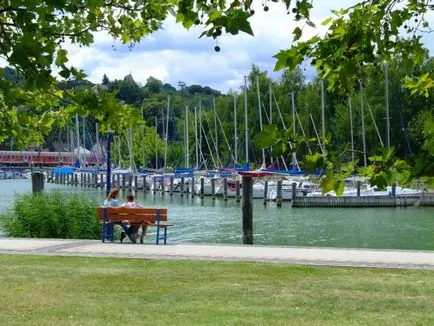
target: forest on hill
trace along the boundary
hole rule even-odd
[[[113,94],[117,100],[128,105],[136,119],[130,123],[113,127],[115,135],[114,163],[124,167],[130,164],[128,145],[129,133],[133,130],[133,142],[134,162],[136,167],[159,168],[164,166],[166,156],[166,167],[181,167],[216,168],[242,165],[246,160],[246,153],[252,167],[271,166],[276,169],[294,168],[297,162],[301,168],[309,168],[315,156],[315,167],[327,164],[319,159],[326,151],[331,158],[334,154],[335,165],[341,162],[351,162],[360,167],[374,163],[368,159],[382,154],[390,146],[395,158],[409,162],[419,167],[418,175],[433,175],[433,111],[434,105],[432,97],[412,95],[411,91],[402,87],[402,78],[413,73],[398,62],[394,65],[372,65],[364,67],[363,79],[350,95],[328,91],[326,83],[319,79],[307,81],[301,68],[285,70],[279,80],[272,80],[266,72],[253,65],[246,79],[247,90],[242,84],[239,89],[223,94],[206,86],[181,84],[178,88],[150,76],[144,85],[135,82],[133,76],[128,75],[122,80],[112,80],[106,74],[99,85],[95,85],[85,80],[78,81],[69,80],[61,84],[62,88],[76,92],[84,89]],[[39,147],[54,150],[70,149],[74,144],[68,144],[75,129],[75,119],[71,118],[64,126],[55,126]],[[99,118],[88,114],[79,124],[86,123],[86,148],[91,149],[96,138],[95,124]],[[416,68],[421,73],[433,71],[434,59],[427,57],[424,65]],[[5,149],[19,149],[10,138],[1,145]],[[9,79],[16,79],[13,69],[6,69],[3,75]],[[168,146],[165,154],[166,130]],[[387,120],[387,106],[389,113],[389,130]],[[105,135],[101,134],[100,139],[104,140]],[[246,152],[246,134],[248,148]]]

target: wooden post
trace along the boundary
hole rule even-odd
[[[44,174],[41,172],[33,172],[31,176],[32,178],[32,190],[33,194],[36,194],[43,191],[44,189]]]
[[[181,197],[185,196],[184,195],[184,181],[185,181],[184,177],[181,177],[181,181],[180,188]]]
[[[357,197],[360,197],[361,191],[361,182],[359,181],[357,181]]]
[[[213,200],[215,200],[215,180],[216,180],[215,178],[211,178],[211,191]]]
[[[157,182],[155,174],[153,177],[153,193],[155,193],[157,189],[156,190],[157,186]]]
[[[292,202],[296,201],[297,193],[297,183],[293,182],[292,185],[292,192],[291,196]]]
[[[223,193],[224,201],[227,201],[227,194],[228,190],[227,179],[225,176],[223,179]]]
[[[240,202],[240,181],[238,180],[236,180],[236,202]]]
[[[200,182],[200,197],[203,198],[204,198],[204,177],[201,177]]]
[[[242,185],[243,183],[242,192],[242,206],[243,228],[243,244],[253,244],[253,177],[249,176],[242,176]]]
[[[277,206],[281,206],[282,204],[282,180],[278,180],[277,183],[277,195],[276,202]]]
[[[192,175],[191,180],[191,196],[194,197],[195,195],[195,180],[194,175]]]
[[[174,178],[172,175],[170,178],[170,195],[173,195],[174,182]]]
[[[396,183],[394,183],[392,184],[391,193],[392,197],[394,197],[395,199],[396,195],[396,185],[397,187]]]
[[[128,176],[128,186],[130,193],[133,189],[133,177],[130,173]]]
[[[133,188],[135,192],[138,188],[138,176],[134,176],[134,184]]]
[[[263,202],[263,203],[265,206],[268,199],[268,181],[265,181],[264,186]]]
[[[397,202],[396,193],[396,187],[397,185],[395,181],[392,185],[391,193],[393,200],[393,206],[395,207]]]
[[[122,174],[122,184],[121,188],[124,189],[126,188],[126,175],[124,174]]]
[[[143,183],[143,191],[146,192],[147,188],[146,179],[146,175],[143,175],[142,177],[143,181],[142,179]]]

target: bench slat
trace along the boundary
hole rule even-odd
[[[155,221],[157,217],[157,212],[158,208],[135,208],[113,207],[107,207],[107,221],[119,221],[123,220],[136,221]],[[167,221],[167,208],[160,208],[160,221]],[[97,207],[97,218],[102,221],[104,218],[104,207]]]

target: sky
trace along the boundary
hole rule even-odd
[[[144,85],[148,77],[152,76],[176,87],[179,81],[183,81],[188,85],[197,84],[211,87],[220,91],[238,90],[243,83],[243,76],[248,74],[253,63],[274,79],[278,79],[281,73],[273,71],[276,60],[272,56],[281,50],[289,48],[293,39],[292,32],[296,25],[293,14],[287,14],[283,4],[268,1],[269,11],[265,12],[262,6],[262,1],[256,0],[254,4],[255,14],[250,20],[255,37],[242,33],[235,36],[223,34],[216,42],[213,38],[198,38],[203,30],[200,25],[187,31],[179,24],[175,24],[175,17],[169,17],[163,24],[163,29],[146,37],[138,44],[130,50],[127,46],[103,33],[98,33],[95,38],[95,43],[86,48],[70,47],[68,56],[72,65],[84,70],[89,80],[95,83],[100,83],[105,73],[111,80],[122,79],[126,75],[131,73],[135,81]],[[314,9],[311,13],[311,19],[317,26],[331,15],[330,10],[347,7],[357,2],[353,0],[334,0],[322,1],[316,0],[314,4]],[[324,27],[315,29],[305,26],[303,38],[308,38],[314,35],[324,33]],[[314,78],[315,70],[307,64],[301,67],[308,80]],[[214,48],[217,44],[221,47],[221,52],[215,52]]]

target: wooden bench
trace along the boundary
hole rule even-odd
[[[140,243],[143,243],[143,237],[146,227],[157,227],[156,240],[156,244],[158,245],[160,240],[164,240],[165,245],[167,241],[167,227],[174,225],[172,224],[167,224],[167,208],[136,208],[114,207],[97,207],[97,217],[103,225],[102,236],[102,243],[106,240],[113,241],[113,228],[115,224],[120,225],[132,242],[136,244],[136,239],[130,236],[132,235],[128,231],[128,223],[124,223],[127,219],[131,225],[138,225],[142,227],[142,234],[140,237]]]

